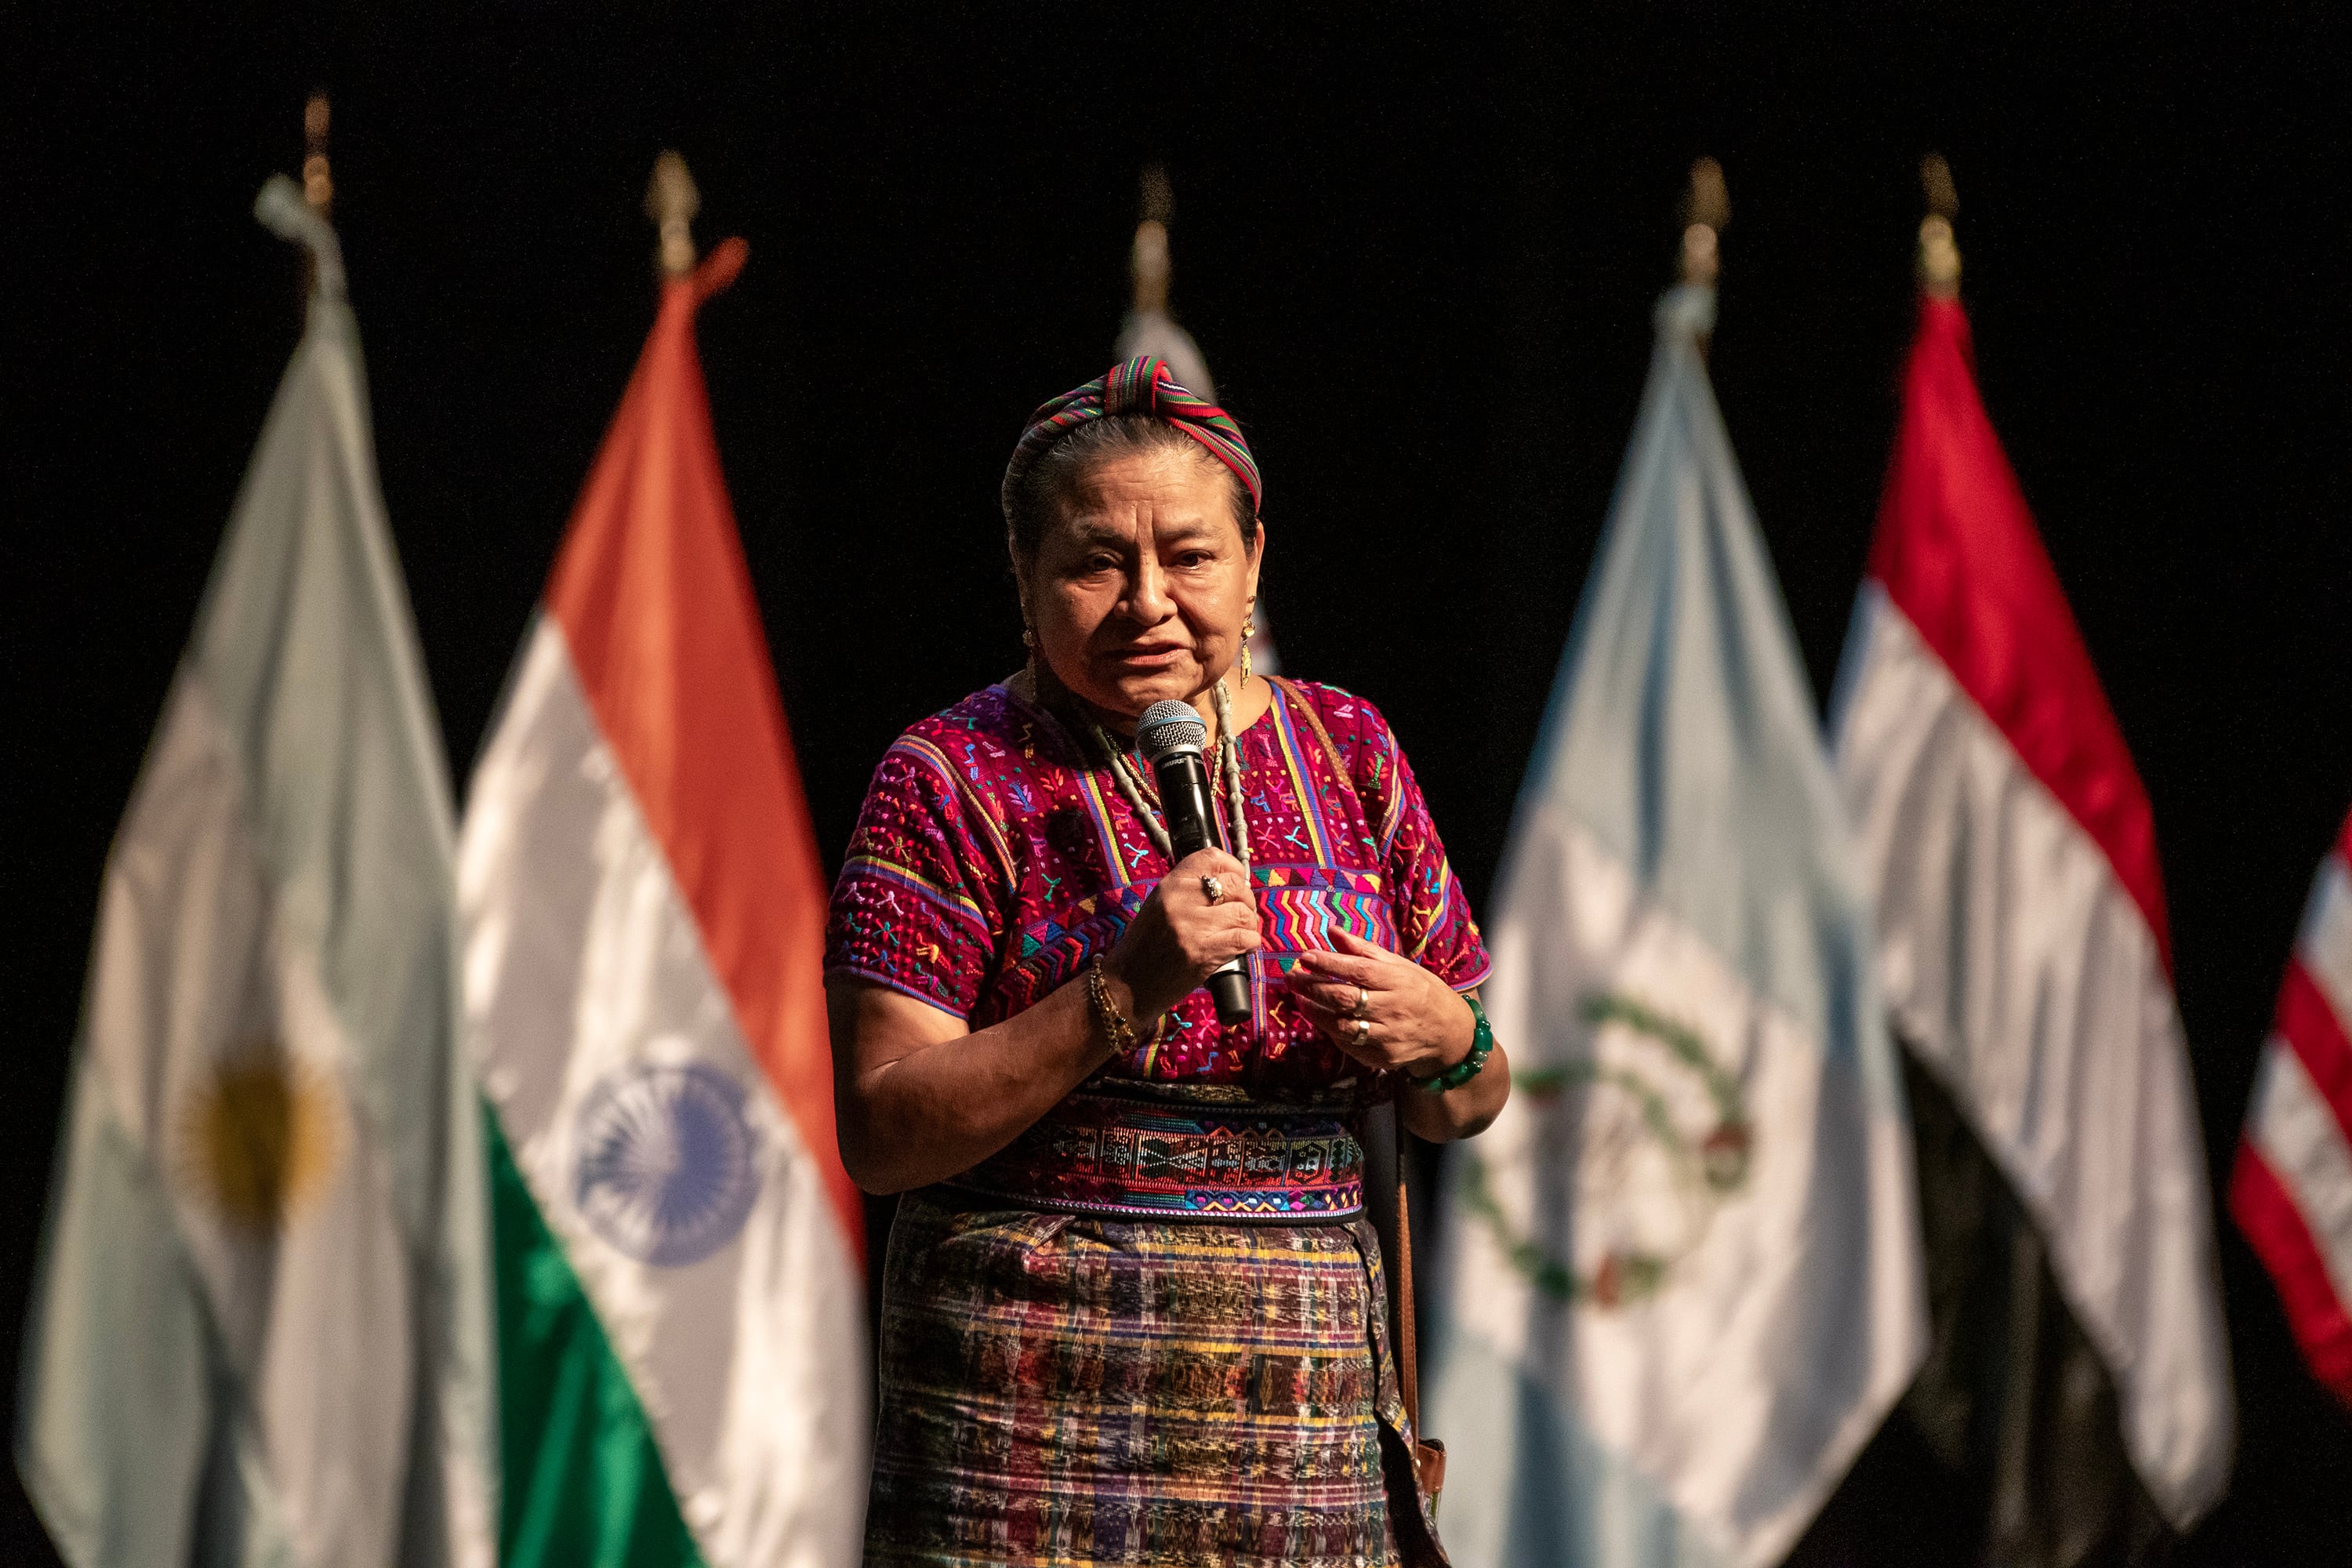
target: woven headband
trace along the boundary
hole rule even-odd
[[[1039,457],[1061,437],[1093,419],[1125,414],[1143,414],[1164,419],[1197,443],[1241,480],[1255,507],[1262,504],[1262,484],[1256,463],[1235,421],[1221,408],[1192,394],[1174,380],[1166,363],[1155,356],[1139,356],[1115,366],[1103,376],[1045,403],[1034,413],[1009,461],[1001,491],[1001,503],[1009,521],[1019,485]]]

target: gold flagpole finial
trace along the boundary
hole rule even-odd
[[[305,203],[321,216],[331,216],[333,190],[327,149],[331,118],[330,96],[322,89],[310,94],[306,103],[303,120],[307,151],[302,168],[302,186]]]
[[[1948,161],[1938,153],[1929,153],[1922,159],[1920,174],[1927,212],[1918,230],[1918,271],[1923,289],[1934,298],[1957,298],[1962,263],[1955,240],[1953,224],[1958,206],[1956,188]]]
[[[1719,236],[1730,218],[1727,187],[1720,164],[1713,158],[1702,156],[1692,164],[1683,214],[1684,220],[1679,270],[1680,280],[1686,284],[1711,285],[1717,281],[1720,268]]]
[[[1159,163],[1145,165],[1140,177],[1140,218],[1134,237],[1131,257],[1134,311],[1139,315],[1167,310],[1172,268],[1168,227],[1173,206],[1172,189],[1163,167]]]
[[[698,192],[680,153],[666,149],[656,158],[646,199],[646,214],[659,229],[658,261],[663,274],[677,278],[692,270],[698,258],[690,226],[699,206]]]

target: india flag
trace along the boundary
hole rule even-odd
[[[824,1568],[857,1560],[866,1493],[869,1417],[859,1199],[838,1162],[820,974],[826,888],[710,426],[693,331],[698,306],[740,268],[743,247],[730,241],[692,273],[667,280],[655,326],[585,489],[472,784],[459,851],[467,1025],[490,1110],[505,1461],[504,1563]]]
[[[1443,1524],[1454,1561],[1466,1568],[1565,1564],[1760,1566],[1782,1558],[1910,1379],[1926,1343],[1921,1263],[1904,1089],[1873,984],[1867,901],[1806,678],[1700,356],[1714,292],[1687,285],[1665,296],[1644,403],[1524,793],[1490,931],[1495,963],[1487,1010],[1515,1064],[1512,1100],[1490,1131],[1452,1152],[1429,1426],[1452,1449]]]
[[[487,1222],[474,1086],[457,1048],[457,948],[448,776],[377,480],[359,343],[334,234],[282,177],[263,189],[257,216],[310,249],[315,267],[306,329],[279,387],[107,868],[47,1241],[26,1341],[17,1458],[27,1489],[64,1558],[76,1568],[205,1563],[349,1568],[491,1563],[495,1497]]]

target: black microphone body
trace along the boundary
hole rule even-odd
[[[1168,730],[1152,727],[1153,713],[1148,711],[1138,733],[1143,738],[1140,749],[1151,763],[1171,847],[1171,861],[1179,861],[1205,847],[1221,847],[1211,804],[1211,779],[1200,745],[1189,736],[1167,743]],[[1212,973],[1205,981],[1221,1024],[1229,1026],[1247,1021],[1251,1015],[1248,980],[1243,959],[1237,957]],[[1181,721],[1204,740],[1206,728],[1186,709]],[[1245,887],[1231,896],[1251,897],[1251,889]]]

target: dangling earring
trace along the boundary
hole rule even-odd
[[[1255,634],[1254,616],[1255,599],[1250,600],[1250,607],[1245,613],[1245,622],[1243,630],[1244,640],[1240,649],[1239,667],[1241,683],[1245,692],[1252,676],[1250,644]]]
[[[1021,635],[1021,639],[1024,647],[1034,652],[1035,646],[1034,633],[1028,626],[1024,626]]]

